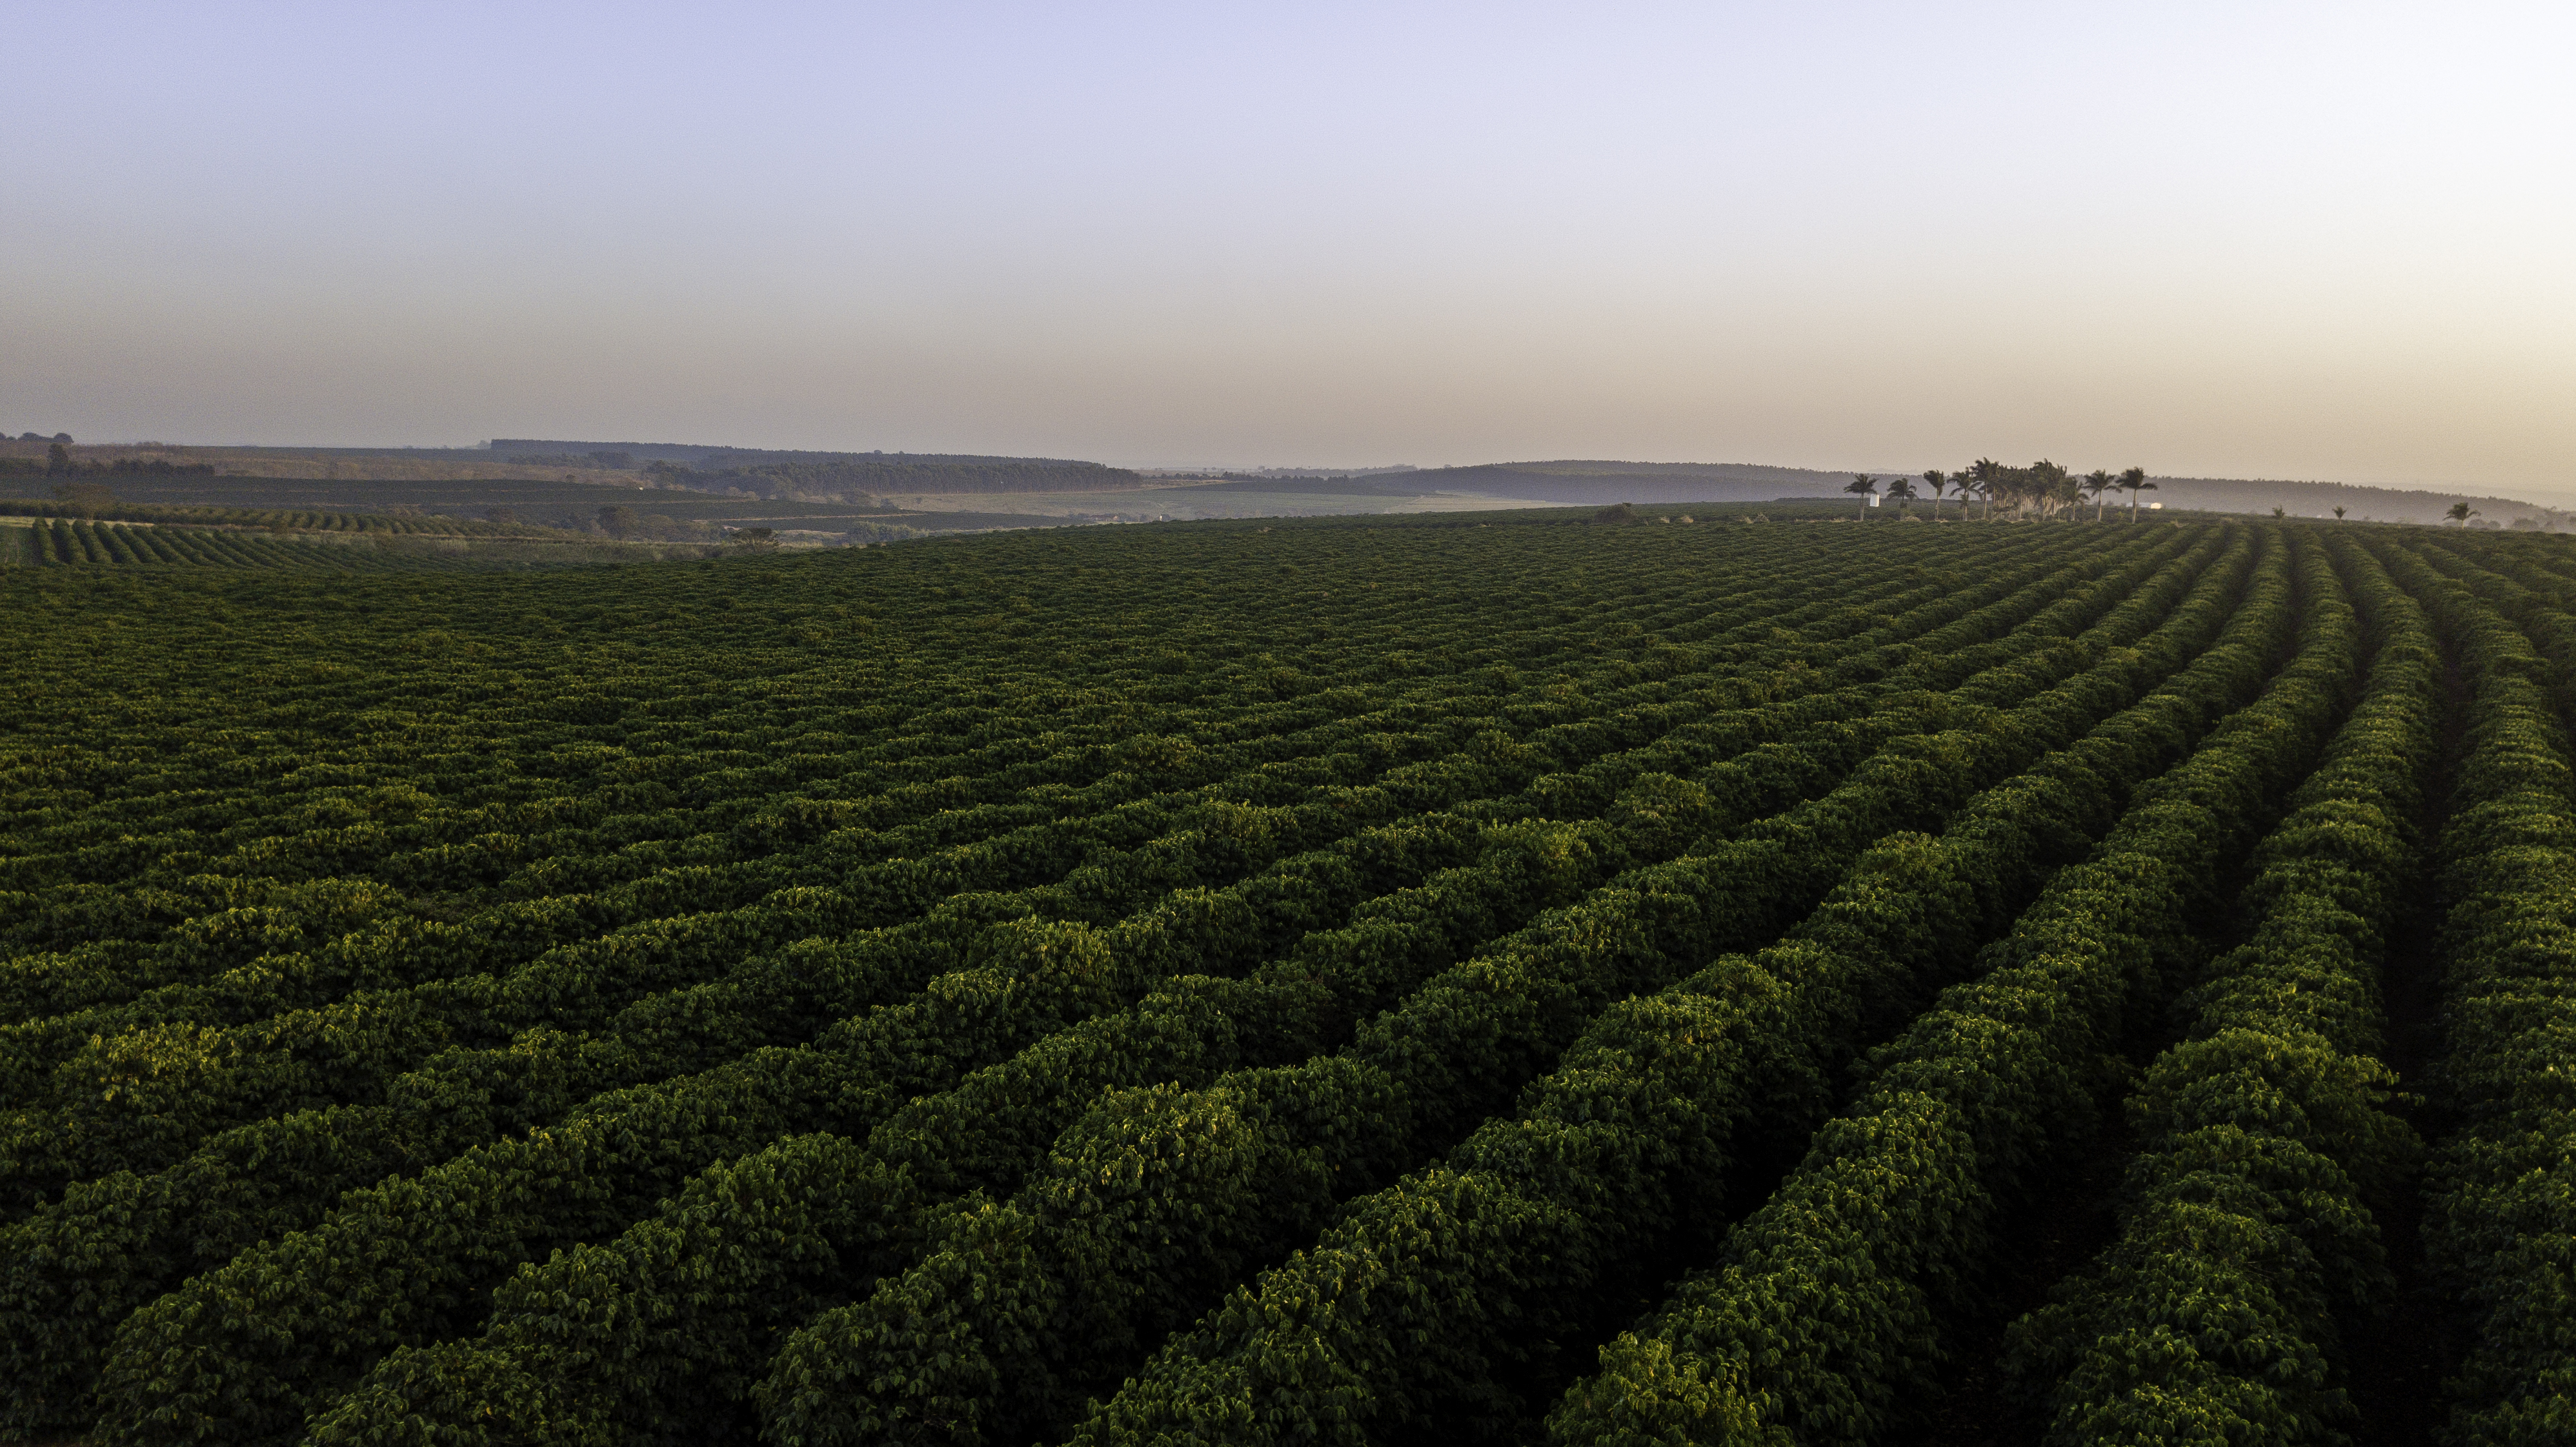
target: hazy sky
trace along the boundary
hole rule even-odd
[[[1129,461],[1345,464],[1581,456],[1914,468],[1992,455],[2187,474],[2477,483],[2526,492],[2576,486],[2576,25],[2566,4],[1258,5],[45,4],[12,4],[0,235],[0,426],[106,439],[431,444],[515,436],[1051,454]]]

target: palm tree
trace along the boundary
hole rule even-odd
[[[1886,490],[1886,497],[1897,502],[1900,517],[1906,515],[1908,503],[1917,495],[1911,478],[1899,478],[1891,481]]]
[[[2284,517],[2285,511],[2283,507],[2276,504],[2272,510],[2272,516],[2277,519]]]
[[[2119,474],[2118,483],[2121,489],[2129,492],[2132,498],[2132,523],[2137,522],[2139,517],[2139,494],[2147,490],[2156,490],[2156,485],[2148,481],[2144,469],[2140,467],[2130,467]]]
[[[1853,494],[1861,498],[1859,505],[1859,520],[1865,520],[1869,496],[1875,494],[1876,486],[1873,478],[1865,474],[1855,474],[1852,481],[1842,489],[1848,494]]]
[[[2444,515],[2457,525],[2464,528],[2469,517],[2480,516],[2480,512],[2464,501],[2454,503]]]
[[[1984,502],[1981,517],[1991,520],[1995,496],[2008,471],[2003,465],[1989,458],[1981,457],[1969,466],[1966,474],[1975,481],[1977,491]]]
[[[2096,523],[2102,520],[2103,506],[2102,497],[2115,486],[2114,479],[2107,470],[2097,469],[2085,475],[2083,485],[2086,496],[2096,504]]]
[[[2345,517],[2346,511],[2345,506],[2337,505],[2332,510],[2335,517],[2340,521]]]
[[[2005,467],[1998,464],[1988,487],[1990,506],[2000,505],[2010,518],[2021,513],[2032,501],[2031,480],[2028,470]]]
[[[2045,517],[2053,517],[2074,501],[2076,485],[2067,468],[2043,458],[2026,469],[2032,499]]]
[[[1929,488],[1933,502],[1933,521],[1939,522],[1941,497],[1950,480],[1949,476],[1937,468],[1927,470],[1920,476]]]
[[[1968,469],[1959,469],[1950,474],[1950,491],[1958,495],[1958,520],[1963,524],[1968,518],[1968,500],[1972,497],[1984,497],[1986,491]]]

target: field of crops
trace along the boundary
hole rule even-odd
[[[2266,522],[1578,525],[1492,519],[1030,531],[810,554],[507,575],[47,566],[0,571],[12,683],[0,749],[0,1439],[134,1443],[1411,1443],[2325,1442],[2437,1429],[2462,1445],[2576,1437],[2576,772],[2576,549],[2556,538]],[[171,547],[175,532],[50,524],[80,547]]]
[[[177,520],[242,522],[263,526],[274,520],[323,518],[337,521],[293,521],[292,526],[492,535],[526,534],[532,525],[578,527],[605,506],[628,506],[642,513],[716,525],[763,525],[835,533],[889,521],[923,528],[968,529],[1055,525],[1062,516],[1029,512],[1000,498],[986,501],[1001,512],[888,512],[878,503],[788,501],[591,481],[519,479],[286,479],[223,476],[168,478],[120,475],[111,478],[117,513]],[[1101,494],[1101,510],[1136,511],[1144,494]],[[527,521],[518,525],[488,521],[493,511],[507,508]],[[0,503],[0,516],[26,504]],[[403,510],[425,511],[426,516],[404,517]]]
[[[238,529],[198,529],[50,519],[19,526],[0,518],[0,566],[65,567],[142,566],[205,568],[313,568],[351,572],[434,571],[450,561],[433,553],[389,547],[311,541]]]
[[[382,537],[552,537],[555,530],[519,524],[445,516],[378,514],[299,508],[186,505],[121,502],[110,496],[104,501],[66,502],[0,498],[0,527],[32,527],[48,531],[56,521],[77,525],[86,518],[115,523],[143,522],[157,526],[258,528],[280,533],[370,534]]]
[[[297,569],[345,573],[406,573],[553,568],[645,561],[674,556],[703,557],[719,551],[712,545],[617,544],[561,533],[537,538],[538,528],[450,537],[410,527],[410,520],[323,514],[319,520],[256,530],[245,527],[132,526],[115,522],[50,518],[25,523],[0,515],[0,568]],[[403,532],[374,524],[401,524]],[[342,522],[369,526],[331,527]]]

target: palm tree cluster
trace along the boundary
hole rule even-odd
[[[1982,457],[1962,470],[1947,473],[1935,468],[1920,475],[1932,495],[1934,518],[1939,519],[1942,493],[1955,491],[1964,517],[1973,501],[1981,505],[1979,516],[1991,520],[2000,506],[2005,517],[2052,518],[2069,513],[2086,501],[2094,502],[2096,522],[2102,519],[2105,496],[2118,491],[2129,494],[2133,522],[2138,519],[2141,493],[2156,489],[2143,468],[2131,467],[2115,475],[2099,468],[2078,478],[2067,467],[2044,459],[2024,467],[2013,467]],[[1914,496],[1910,480],[1903,496]],[[1899,496],[1892,485],[1889,496]]]

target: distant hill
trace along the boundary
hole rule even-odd
[[[162,496],[159,473],[213,471],[264,492],[312,493],[295,505],[355,502],[344,485],[357,481],[408,482],[407,501],[471,492],[494,506],[574,483],[586,488],[679,490],[776,503],[827,505],[838,515],[889,511],[897,499],[1193,489],[1209,494],[1310,495],[1381,500],[1458,493],[1561,506],[1688,503],[1763,503],[1785,498],[1839,498],[1853,471],[1750,464],[1583,459],[1512,461],[1439,468],[1327,469],[1147,475],[1076,459],[987,455],[761,449],[727,445],[504,438],[473,448],[295,448],[190,446],[155,442],[70,445],[74,461],[117,474],[105,479],[123,495]],[[2146,500],[2169,509],[2324,517],[2341,505],[2352,519],[2434,523],[2457,502],[2478,510],[2477,526],[2576,530],[2576,510],[2478,492],[2370,487],[2333,482],[2157,476]],[[0,471],[44,468],[50,440],[0,437]],[[1103,502],[1105,512],[1153,511],[1146,501]],[[166,500],[213,501],[183,488]],[[1874,472],[1881,484],[1902,473]],[[511,484],[499,494],[480,484]]]
[[[1781,496],[1824,496],[1838,493],[1855,473],[1748,464],[1654,463],[1602,460],[1561,460],[1502,463],[1420,470],[1371,477],[1370,481],[1425,493],[1446,491],[1567,504],[1633,502],[1768,501]]]
[[[1419,473],[1383,475],[1327,474],[1295,474],[1251,475],[1225,472],[1218,481],[1175,480],[1171,485],[1195,494],[1241,494],[1408,498],[1423,497],[1438,489],[1413,484],[1408,480]]]
[[[625,455],[634,462],[667,461],[708,468],[796,465],[873,465],[902,467],[999,466],[1103,468],[1102,464],[1080,460],[969,454],[918,454],[881,451],[824,451],[749,448],[721,445],[521,439],[494,439],[487,448],[493,456],[515,459],[527,455],[588,458],[601,454]]]
[[[642,468],[667,484],[714,491],[737,489],[768,497],[860,500],[869,495],[1033,493],[1106,490],[1139,486],[1144,480],[1133,471],[1082,460],[974,455],[799,451],[641,443],[495,438],[490,451],[498,459],[575,467]]]
[[[2520,521],[2537,526],[2568,527],[2568,512],[2536,503],[2485,494],[2360,486],[2331,482],[2152,477],[2157,489],[2146,498],[2170,508],[2265,514],[2278,507],[2295,516],[2330,516],[2333,507],[2344,506],[2349,518],[2420,523],[2439,522],[2452,504],[2465,501],[2480,514],[2480,520],[2508,528]]]
[[[1779,497],[1838,496],[1858,470],[1832,471],[1744,464],[1654,463],[1606,460],[1557,460],[1460,466],[1369,477],[1383,489],[1462,492],[1571,505],[1581,504],[1769,501]],[[2276,506],[2295,516],[2327,516],[2340,504],[2352,519],[2436,523],[2454,503],[2465,501],[2491,525],[2564,528],[2576,524],[2570,513],[2536,503],[2484,494],[2370,487],[2330,482],[2151,477],[2156,486],[2145,498],[2166,508],[2267,514]],[[1905,474],[1871,473],[1881,483]]]

